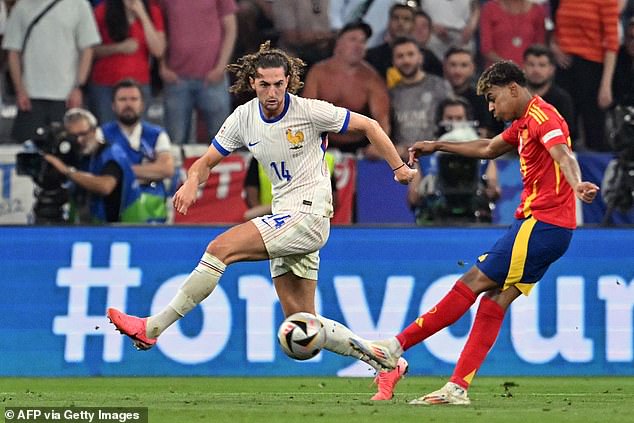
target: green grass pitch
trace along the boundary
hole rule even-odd
[[[0,378],[0,399],[3,407],[69,407],[148,407],[150,423],[175,422],[328,422],[398,422],[523,422],[634,422],[634,377],[478,377],[470,391],[472,406],[410,406],[407,401],[439,388],[446,380],[438,377],[406,377],[399,385],[394,400],[376,403],[369,400],[374,389],[369,378],[300,377],[272,378],[161,377],[115,378]]]

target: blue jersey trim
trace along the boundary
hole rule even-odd
[[[224,156],[228,156],[231,152],[222,147],[215,137],[212,141],[212,145],[218,150],[220,154]]]
[[[320,146],[325,155],[325,153],[327,149],[328,144],[328,140],[327,133],[326,134],[325,132],[320,134],[321,141],[322,141]]]
[[[258,106],[261,119],[266,123],[274,123],[280,120],[284,117],[287,112],[289,108],[291,99],[289,94],[287,93],[285,94],[284,103],[284,107],[282,112],[277,116],[271,119],[267,119],[265,116],[262,111],[262,106],[258,101]]]
[[[344,121],[343,125],[339,133],[343,134],[347,132],[348,127],[350,119],[351,114],[349,110],[346,110],[346,117]]]

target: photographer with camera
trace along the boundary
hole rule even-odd
[[[408,202],[415,213],[417,225],[476,223],[491,223],[493,210],[501,192],[497,177],[497,167],[494,160],[484,160],[463,157],[442,152],[438,152],[419,162],[420,170],[408,188]],[[478,122],[473,120],[471,105],[467,99],[458,96],[445,99],[438,106],[436,115],[437,135],[440,141],[463,142],[477,137]]]
[[[33,209],[33,224],[50,224],[67,223],[69,219],[68,207],[69,201],[69,191],[66,177],[42,157],[48,154],[56,157],[58,161],[68,166],[78,166],[81,160],[79,147],[76,141],[69,136],[59,122],[54,122],[48,126],[36,128],[33,137],[24,143],[24,150],[16,155],[16,174],[30,176],[35,184],[34,194],[35,198]]]
[[[45,160],[77,187],[85,190],[88,194],[88,200],[89,214],[81,211],[87,204],[78,204],[79,223],[102,222],[144,222],[146,217],[143,211],[143,199],[130,162],[124,150],[118,145],[105,143],[97,134],[97,120],[89,111],[79,108],[74,108],[67,111],[64,116],[64,126],[68,139],[72,139],[79,147],[83,165],[81,170],[66,163],[56,155],[48,153],[43,154]],[[81,203],[81,190],[74,189],[71,197]]]

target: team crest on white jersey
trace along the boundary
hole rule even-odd
[[[294,134],[291,128],[287,128],[286,133],[285,132],[287,141],[291,144],[290,150],[294,150],[299,149],[303,147],[304,138],[304,134],[303,132],[298,130]]]

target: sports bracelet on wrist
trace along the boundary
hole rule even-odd
[[[403,163],[401,165],[391,170],[394,172],[399,169],[406,165],[403,161]]]

